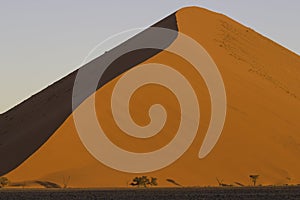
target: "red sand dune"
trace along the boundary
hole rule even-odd
[[[239,182],[246,185],[250,185],[249,174],[259,174],[258,184],[289,184],[300,183],[300,122],[300,60],[299,56],[248,28],[230,19],[226,16],[195,7],[181,9],[175,13],[179,32],[186,34],[201,44],[213,58],[223,78],[227,96],[227,115],[222,135],[214,148],[206,158],[198,159],[198,153],[209,124],[211,114],[209,93],[203,80],[187,61],[167,51],[175,45],[183,45],[181,37],[177,37],[169,47],[129,70],[134,70],[144,63],[161,63],[172,67],[184,75],[189,81],[195,91],[200,104],[201,118],[199,129],[193,143],[181,158],[169,166],[154,172],[138,174],[121,172],[107,167],[93,157],[82,144],[74,125],[72,114],[66,120],[44,144],[18,167],[5,175],[12,181],[41,180],[62,184],[65,177],[70,177],[69,187],[127,187],[129,182],[136,176],[144,175],[157,177],[159,186],[174,186],[165,179],[172,179],[184,186],[194,186],[217,185],[216,176],[228,184]],[[112,91],[117,81],[127,73],[124,72],[107,83],[96,92],[96,108],[99,121],[105,132],[111,141],[120,147],[133,152],[148,152],[162,147],[172,140],[178,128],[180,121],[180,110],[178,102],[173,94],[165,88],[157,85],[146,85],[136,91],[130,100],[130,111],[133,118],[139,125],[145,125],[149,123],[148,110],[150,106],[156,103],[162,104],[168,113],[168,117],[164,127],[156,136],[145,139],[139,139],[131,137],[123,133],[114,121],[110,107]],[[75,110],[88,109],[91,105],[91,96]]]

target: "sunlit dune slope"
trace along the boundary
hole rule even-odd
[[[249,174],[259,174],[258,184],[283,184],[300,183],[300,122],[300,57],[248,28],[230,19],[226,16],[195,7],[189,7],[177,11],[176,16],[179,31],[191,37],[204,47],[216,63],[223,78],[227,96],[227,115],[223,131],[220,139],[210,154],[203,159],[198,159],[198,153],[207,130],[210,119],[211,105],[209,94],[206,86],[201,76],[197,74],[193,66],[184,59],[167,51],[173,45],[183,45],[181,37],[177,37],[170,47],[148,59],[143,63],[161,63],[176,69],[188,79],[196,94],[200,104],[201,118],[198,133],[192,145],[181,158],[166,168],[150,173],[136,174],[120,172],[104,165],[95,159],[82,144],[76,131],[72,115],[68,118],[43,146],[17,168],[6,175],[11,181],[37,180],[46,180],[62,184],[65,177],[70,177],[69,187],[126,187],[135,176],[142,175],[157,177],[159,186],[174,186],[165,179],[172,179],[184,186],[218,185],[216,178],[223,179],[224,183],[231,184],[238,182],[246,185],[250,185]],[[171,91],[161,86],[155,85],[147,85],[140,88],[135,92],[130,101],[130,110],[133,120],[140,125],[147,125],[149,121],[148,111],[150,106],[154,104],[162,104],[169,115],[164,127],[156,136],[146,139],[137,139],[124,134],[118,127],[113,119],[110,107],[110,98],[115,85],[126,72],[109,82],[96,92],[96,110],[98,119],[105,132],[112,142],[124,149],[135,152],[146,152],[161,148],[174,138],[180,122],[180,110],[179,103]],[[91,108],[91,96],[74,112]],[[138,65],[131,70],[143,66]],[[199,119],[191,119],[192,122]]]

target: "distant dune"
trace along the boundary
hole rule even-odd
[[[0,153],[1,159],[0,174],[16,182],[27,180],[41,180],[62,185],[66,177],[70,177],[68,187],[127,187],[129,182],[136,176],[142,175],[157,177],[159,186],[174,186],[169,180],[173,180],[183,186],[198,186],[217,185],[216,177],[228,184],[240,183],[244,185],[251,185],[249,174],[259,174],[258,184],[293,184],[300,183],[300,74],[300,60],[299,56],[248,28],[223,15],[195,7],[187,7],[180,10],[154,25],[176,30],[189,36],[202,45],[212,57],[219,69],[225,85],[227,98],[227,115],[222,135],[214,148],[206,158],[199,159],[198,154],[211,117],[211,104],[207,88],[202,78],[196,72],[188,61],[167,51],[175,45],[182,45],[182,38],[177,36],[163,39],[163,50],[144,49],[132,52],[121,57],[108,68],[99,84],[95,94],[97,117],[109,139],[120,147],[133,152],[148,152],[162,147],[172,140],[180,124],[180,112],[179,104],[172,92],[163,87],[155,85],[145,85],[134,94],[130,101],[130,112],[138,125],[147,125],[149,121],[148,110],[151,105],[158,103],[163,105],[168,114],[165,126],[157,135],[143,140],[131,137],[123,133],[114,121],[110,107],[110,100],[115,84],[129,70],[133,70],[146,63],[160,63],[170,66],[178,71],[187,78],[195,91],[200,104],[201,116],[200,125],[194,142],[182,157],[168,167],[150,173],[136,174],[121,172],[107,167],[93,157],[86,149],[82,143],[75,128],[72,111],[72,89],[77,71],[59,81],[0,116]],[[88,64],[95,66],[123,45],[143,40],[147,31],[126,42]],[[75,112],[81,109],[90,109],[91,97],[87,97]],[[200,119],[190,119],[192,123]]]

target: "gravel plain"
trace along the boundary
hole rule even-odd
[[[61,200],[86,200],[101,199],[105,200],[110,199],[123,199],[127,200],[136,199],[142,200],[167,199],[174,199],[183,200],[188,199],[194,200],[202,199],[217,200],[221,199],[236,200],[255,200],[259,199],[270,200],[300,200],[300,186],[290,186],[288,187],[216,187],[192,188],[162,188],[140,189],[34,189],[4,189],[0,190],[0,199],[7,200],[32,199],[39,199],[46,200],[50,199]]]

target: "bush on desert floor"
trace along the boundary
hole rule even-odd
[[[135,177],[131,183],[129,184],[132,186],[142,187],[146,188],[148,186],[156,186],[158,185],[157,180],[157,178],[153,177],[150,178],[150,179],[146,176],[143,176],[139,177]]]
[[[2,188],[8,185],[9,183],[9,182],[8,178],[4,177],[0,177],[0,188]]]
[[[259,175],[249,175],[250,178],[253,183],[253,186],[256,186],[257,179],[259,178]]]

